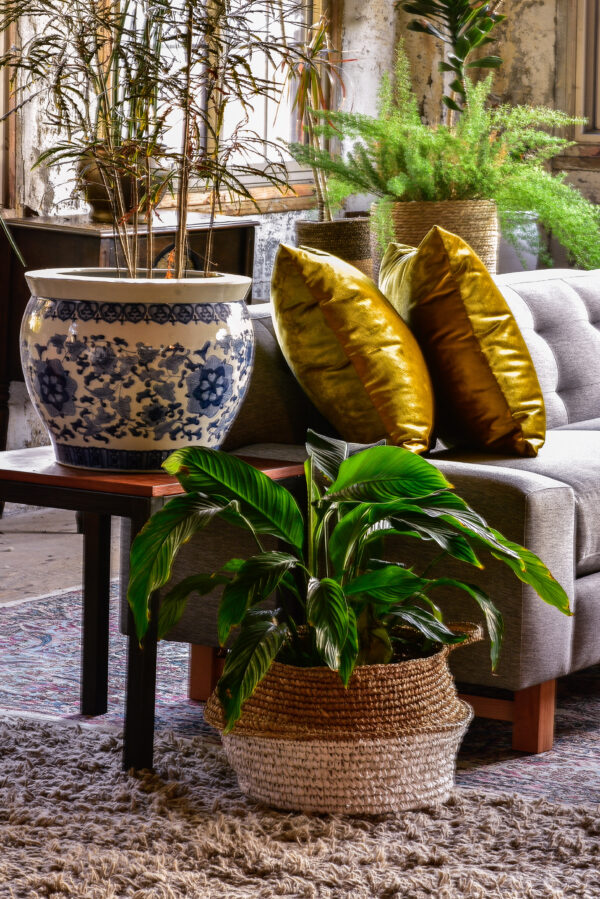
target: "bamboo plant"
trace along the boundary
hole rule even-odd
[[[267,141],[250,126],[255,103],[264,97],[276,99],[280,88],[269,73],[299,52],[288,41],[287,32],[298,23],[302,4],[294,0],[49,0],[0,0],[0,34],[21,22],[21,41],[0,55],[0,68],[11,72],[12,115],[33,100],[40,103],[54,139],[37,162],[44,165],[77,164],[84,169],[91,157],[97,166],[111,205],[113,222],[129,277],[137,274],[139,234],[142,217],[147,220],[148,234],[145,276],[152,276],[152,213],[164,189],[177,194],[177,223],[173,275],[183,277],[187,258],[187,214],[191,191],[200,191],[210,198],[211,224],[225,197],[252,199],[246,180],[259,177],[282,189],[287,185],[282,150]],[[122,175],[131,180],[134,196],[128,209],[122,185]],[[210,268],[211,226],[205,263],[205,274]]]

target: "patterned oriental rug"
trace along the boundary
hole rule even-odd
[[[0,709],[84,721],[93,727],[119,734],[122,725],[126,658],[126,641],[118,629],[118,602],[115,588],[111,609],[109,680],[109,712],[95,719],[82,719],[78,713],[79,691],[81,598],[80,591],[8,605],[0,605]],[[533,757],[513,752],[510,743],[510,725],[478,718],[473,721],[459,753],[457,779],[459,786],[505,794],[512,793],[564,803],[600,803],[600,668],[593,668],[560,681],[555,746],[551,752]],[[218,744],[218,735],[203,722],[202,704],[187,700],[188,647],[182,644],[160,643],[159,648],[156,715],[157,733],[169,732],[182,737],[202,736],[213,744]]]
[[[461,789],[444,805],[388,817],[358,818],[281,813],[250,803],[240,793],[220,747],[201,737],[179,737],[163,732],[156,737],[156,772],[130,775],[120,771],[120,738],[83,724],[27,720],[16,716],[0,719],[0,897],[48,897],[56,899],[258,899],[289,897],[295,899],[484,899],[591,899],[599,896],[600,826],[598,807],[566,805]]]

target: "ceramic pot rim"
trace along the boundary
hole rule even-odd
[[[62,267],[58,269],[45,269],[26,272],[25,276],[32,295],[57,299],[92,301],[97,300],[120,302],[134,301],[141,302],[178,302],[215,303],[241,301],[246,298],[252,281],[248,276],[218,273],[217,277],[204,277],[196,271],[189,272],[187,277],[182,279],[117,277],[119,273],[116,269],[98,268],[70,268]]]

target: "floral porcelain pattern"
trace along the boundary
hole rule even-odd
[[[194,443],[217,448],[222,442],[239,409],[248,384],[253,358],[253,332],[246,305],[241,301],[222,303],[128,303],[61,300],[32,297],[26,310],[22,331],[22,354],[24,373],[31,393],[51,435],[59,461],[88,467],[148,470],[157,467],[176,448]]]

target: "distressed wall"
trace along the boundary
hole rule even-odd
[[[497,51],[505,60],[494,81],[494,92],[500,102],[557,106],[573,113],[573,43],[577,0],[513,0],[502,5],[509,19],[494,31],[498,36]],[[414,85],[422,116],[431,123],[439,120],[442,83],[437,68],[441,55],[440,43],[430,37],[406,31],[407,14],[395,10],[392,0],[345,0],[342,23],[342,48],[348,61],[344,68],[348,91],[347,105],[359,112],[375,112],[381,74],[392,70],[397,39],[403,38],[413,69]],[[84,211],[80,201],[73,195],[68,170],[46,172],[42,169],[29,170],[48,140],[42,103],[30,107],[23,119],[20,140],[19,198],[23,204],[42,214]],[[294,243],[294,221],[306,213],[289,212],[262,216],[256,239],[254,297],[267,300],[273,261],[279,242]],[[576,152],[560,165],[569,171],[569,179],[593,201],[600,202],[600,170],[594,167],[594,160],[600,158],[600,141],[598,146],[588,145],[586,153]],[[11,420],[9,438],[11,447],[40,441],[40,433],[35,414],[29,405],[21,385],[13,384],[11,388]],[[348,206],[352,209],[365,209],[365,198],[358,198]]]

